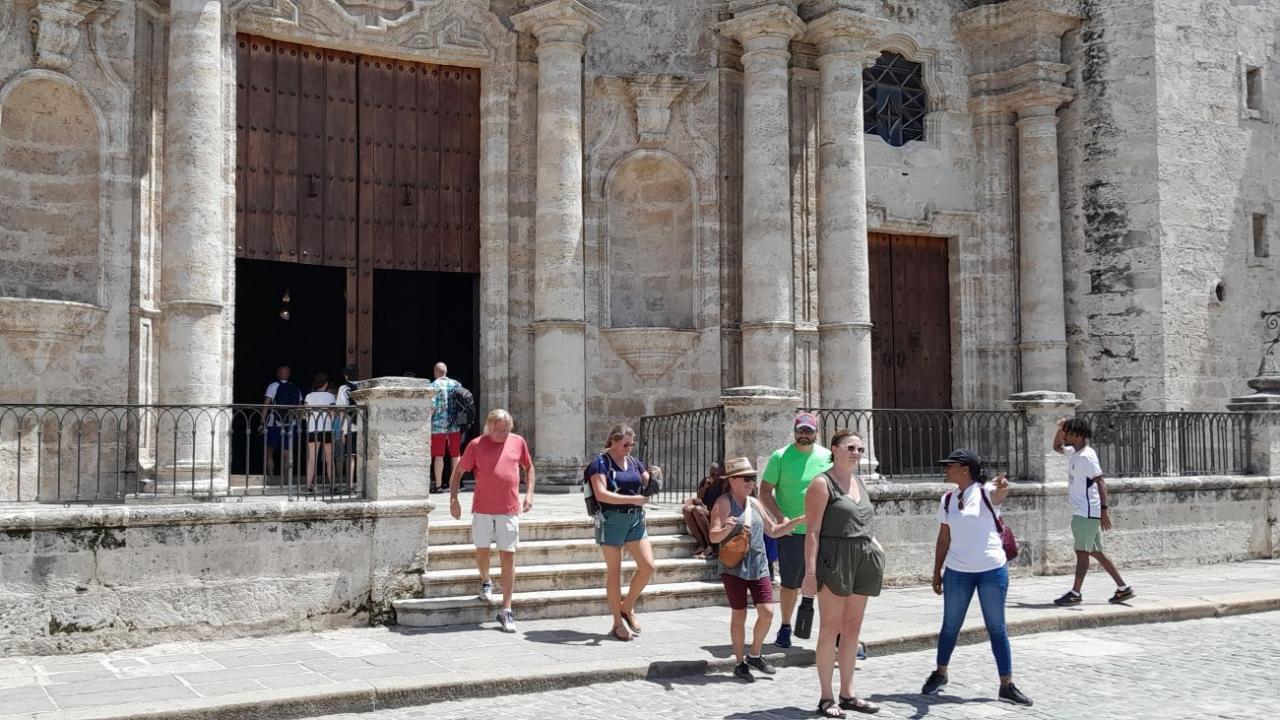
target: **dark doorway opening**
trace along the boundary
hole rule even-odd
[[[324,371],[332,381],[340,381],[345,355],[346,272],[343,268],[285,262],[237,259],[233,390],[232,397],[236,404],[261,404],[267,387],[275,378],[277,366],[288,363],[292,368],[292,380],[305,396],[317,374]],[[260,474],[263,454],[260,435],[235,428],[234,438],[253,438],[247,448],[242,441],[233,443],[232,473]]]
[[[419,378],[433,379],[432,369],[436,362],[446,362],[450,376],[472,391],[479,403],[478,376],[478,275],[463,273],[386,270],[374,270],[373,333],[373,375],[401,375],[410,370]]]

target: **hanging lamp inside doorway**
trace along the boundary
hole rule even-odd
[[[281,320],[288,321],[291,319],[290,305],[291,299],[289,290],[287,286],[280,303],[278,311],[278,315]]]

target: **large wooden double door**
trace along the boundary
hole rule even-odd
[[[943,238],[869,233],[871,319],[874,326],[872,337],[873,379],[873,400],[875,408],[951,409],[951,340],[950,299],[947,240]]]
[[[480,70],[356,55],[241,34],[237,39],[237,114],[236,251],[239,258],[346,267],[346,359],[367,377],[372,369],[375,270],[479,273],[479,218]]]

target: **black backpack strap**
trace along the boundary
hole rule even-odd
[[[953,492],[947,492],[944,496],[944,513],[949,514],[950,503],[952,498]]]
[[[994,508],[987,495],[985,487],[979,486],[981,496],[984,503],[992,515],[998,532],[1003,532],[1003,523],[1001,518]]]

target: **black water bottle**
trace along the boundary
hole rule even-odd
[[[810,639],[814,613],[814,605],[813,598],[809,597],[803,597],[796,614],[793,631],[795,636],[802,639]]]

